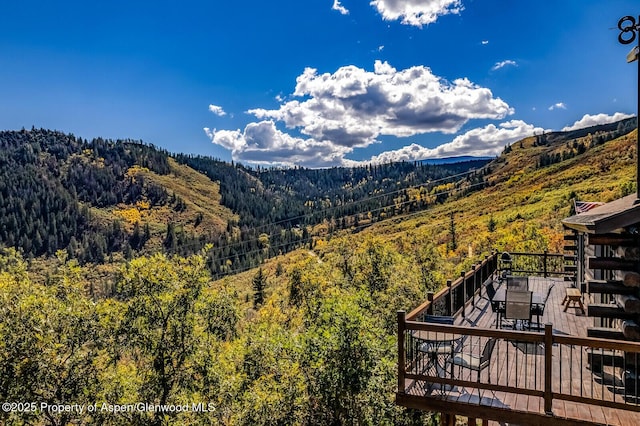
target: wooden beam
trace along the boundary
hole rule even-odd
[[[616,294],[633,295],[637,293],[637,289],[630,287],[625,286],[621,280],[587,280],[586,284],[586,291],[589,293],[612,294]]]
[[[628,271],[634,271],[638,269],[638,260],[633,260],[620,258],[610,257],[588,257],[588,268],[591,269],[617,270]]]
[[[640,299],[632,295],[620,294],[615,296],[616,303],[623,308],[625,312],[629,313],[633,313],[637,315],[640,314]]]
[[[620,330],[611,328],[603,327],[587,327],[587,337],[601,338],[615,340],[625,340],[625,336]]]
[[[533,426],[542,426],[555,425],[559,426],[582,425],[589,425],[594,426],[592,422],[569,419],[538,413],[517,410],[512,407],[503,408],[487,405],[482,405],[459,402],[455,400],[436,398],[423,397],[409,394],[396,394],[396,404],[406,407],[425,411],[450,413],[450,414],[468,417],[472,416],[480,419],[517,424],[525,424]]]
[[[618,246],[629,247],[638,246],[640,243],[640,239],[636,236],[628,234],[589,234],[588,237],[588,245],[601,245]]]
[[[623,284],[628,287],[640,287],[640,274],[639,274],[635,272],[629,272],[627,273],[626,273],[623,280]]]
[[[592,304],[594,303],[588,305],[587,310],[587,315],[591,317],[611,318],[624,319],[635,319],[639,314],[628,313],[624,311],[624,309],[612,304]]]
[[[621,328],[623,335],[626,339],[633,340],[637,341],[640,340],[640,327],[635,321],[629,320],[622,322]]]

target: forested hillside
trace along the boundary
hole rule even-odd
[[[172,233],[197,236],[202,223],[213,230],[217,225],[204,203],[205,181],[217,186],[211,196],[225,202],[226,186],[238,180],[238,199],[249,200],[255,193],[274,205],[287,201],[284,193],[302,199],[304,188],[322,187],[321,171],[252,170],[225,164],[215,183],[165,155],[166,163],[150,164],[158,150],[138,144],[123,143],[118,162],[89,143],[54,132],[36,131],[6,149],[15,173],[2,169],[15,185],[3,185],[1,196],[29,212],[43,210],[44,188],[20,192],[17,181],[58,191],[89,210],[86,232],[98,234],[120,216],[123,244],[131,244],[131,236],[152,236],[129,261],[113,262],[109,276],[96,281],[92,265],[66,248],[54,252],[46,281],[28,268],[39,263],[33,251],[22,255],[10,246],[0,251],[0,400],[96,406],[95,412],[1,412],[0,423],[13,424],[181,425],[186,424],[261,425],[288,424],[321,425],[429,425],[431,415],[400,408],[393,403],[396,384],[396,310],[410,310],[423,301],[427,292],[438,288],[492,250],[559,251],[562,243],[561,219],[571,214],[572,199],[609,201],[635,191],[636,134],[614,129],[578,135],[577,139],[540,134],[514,144],[484,169],[450,179],[419,182],[400,174],[388,182],[414,181],[396,189],[389,206],[379,207],[384,215],[361,210],[341,226],[331,218],[333,203],[323,209],[316,206],[322,196],[305,202],[312,213],[327,215],[313,224],[290,224],[305,247],[273,253],[277,237],[261,228],[252,231],[239,214],[219,205],[212,207],[227,225],[219,235],[230,238],[226,246],[206,246],[194,254],[180,255],[178,242],[172,249],[169,221],[162,226],[157,217],[169,216],[182,224]],[[218,280],[210,262],[216,250],[237,250],[244,245],[258,247],[259,267]],[[90,187],[112,189],[113,197],[71,183],[69,170],[81,169],[98,183]],[[336,192],[368,185],[368,177],[383,167],[351,171],[362,180],[325,189]],[[192,407],[178,412],[133,409],[135,403]],[[152,206],[148,183],[166,191]],[[50,136],[78,149],[65,149],[45,140]],[[337,181],[350,172],[338,169],[329,171]],[[102,169],[119,163],[122,175]],[[212,159],[201,160],[200,169],[205,172]],[[560,152],[559,160],[547,163],[539,159],[555,157]],[[183,250],[206,243],[200,239]],[[48,223],[31,227],[49,230]],[[236,176],[226,184],[224,175]],[[388,169],[415,167],[405,164]]]
[[[26,257],[46,255],[51,256],[58,250],[67,249],[82,262],[103,262],[109,254],[123,250],[129,237],[121,222],[116,220],[104,223],[94,220],[92,207],[103,208],[121,203],[132,204],[144,201],[152,205],[167,204],[170,196],[165,189],[156,185],[128,177],[125,172],[135,164],[161,174],[170,172],[166,154],[152,147],[130,141],[113,142],[98,139],[88,142],[59,132],[32,129],[32,131],[0,132],[0,242],[6,246],[19,248]]]
[[[66,250],[69,258],[77,259],[81,265],[117,262],[157,252],[187,255],[199,252],[206,244],[212,243],[216,248],[207,253],[207,267],[218,276],[257,266],[265,259],[310,243],[316,226],[324,224],[329,232],[373,222],[382,218],[424,208],[426,200],[409,202],[408,190],[432,192],[441,179],[481,167],[487,161],[477,161],[435,166],[403,163],[351,169],[343,168],[324,170],[292,169],[252,169],[203,157],[171,156],[166,152],[137,141],[96,139],[89,141],[59,132],[40,129],[0,132],[0,244],[18,249],[25,258],[52,257],[57,250]],[[443,193],[436,201],[440,202],[447,197]]]
[[[217,276],[243,271],[259,265],[266,259],[305,245],[312,246],[316,237],[347,229],[360,229],[383,219],[424,209],[431,205],[443,202],[460,186],[477,190],[483,186],[483,167],[488,160],[472,160],[456,163],[436,165],[417,163],[398,163],[352,168],[310,169],[297,168],[289,169],[250,169],[240,165],[229,164],[212,158],[177,155],[177,160],[201,172],[220,185],[221,203],[240,217],[234,224],[240,232],[229,232],[214,242],[214,248],[209,253],[210,270]]]

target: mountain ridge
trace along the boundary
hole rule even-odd
[[[439,160],[445,164],[432,165],[421,162],[404,162],[353,168],[307,169],[302,168],[282,169],[251,168],[206,157],[169,153],[138,141],[126,140],[112,141],[99,138],[89,141],[56,131],[34,129],[0,133],[0,160],[4,183],[0,188],[0,243],[21,249],[29,257],[53,254],[61,249],[82,262],[102,262],[160,251],[185,254],[196,252],[211,242],[215,248],[210,263],[211,270],[218,274],[225,274],[259,265],[264,260],[344,229],[362,229],[386,218],[419,211],[430,205],[439,205],[452,196],[461,197],[485,187],[517,179],[528,170],[535,170],[579,156],[633,127],[635,118],[569,132],[556,132],[528,137],[506,147],[502,155],[491,160],[466,157]]]

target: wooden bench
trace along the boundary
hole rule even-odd
[[[583,314],[585,314],[585,310],[582,301],[582,295],[579,289],[571,287],[566,289],[566,295],[562,303],[565,307],[564,308],[564,312],[566,312],[568,307],[573,303],[573,307],[580,308]],[[577,307],[576,305],[577,302]]]

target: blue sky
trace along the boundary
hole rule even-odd
[[[632,45],[619,45],[617,23],[622,16],[640,14],[637,0],[563,0],[559,1],[491,0],[363,0],[198,1],[194,0],[141,2],[116,0],[108,2],[23,0],[3,4],[0,31],[0,130],[41,127],[73,133],[77,136],[139,139],[174,152],[201,154],[245,163],[321,167],[460,155],[497,155],[506,144],[543,130],[559,130],[609,121],[636,114],[637,66],[624,60]]]

